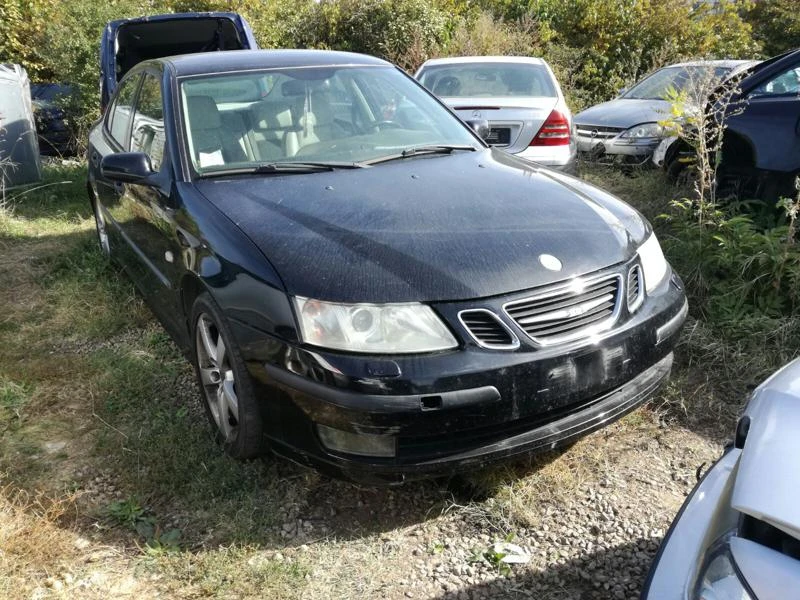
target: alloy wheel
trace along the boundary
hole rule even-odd
[[[196,347],[198,368],[204,396],[219,432],[225,442],[231,442],[236,438],[239,420],[239,403],[236,391],[235,378],[226,346],[222,336],[213,319],[207,313],[201,313],[196,323]]]

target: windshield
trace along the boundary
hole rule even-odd
[[[433,93],[441,97],[556,97],[556,91],[550,74],[544,65],[519,63],[460,63],[430,66],[425,68],[420,76],[420,82]]]
[[[697,65],[685,67],[670,67],[662,68],[635,85],[622,96],[623,98],[636,99],[668,100],[670,88],[679,93],[685,90],[691,94],[693,89],[699,90],[704,89],[708,90],[713,88],[712,83],[723,79],[731,71],[730,67]]]
[[[398,153],[413,147],[440,145],[480,147],[480,143],[467,127],[411,80],[394,68],[347,66],[293,68],[197,77],[183,80],[180,85],[189,156],[196,171],[201,174],[246,170],[263,164],[300,163],[363,163]]]

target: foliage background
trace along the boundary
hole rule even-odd
[[[264,48],[297,47],[341,49],[378,55],[393,61],[411,72],[429,57],[464,54],[507,54],[544,56],[556,70],[574,111],[607,98],[645,73],[664,64],[689,57],[744,58],[772,54],[800,44],[800,21],[794,0],[718,0],[714,2],[641,0],[320,0],[106,0],[5,0],[0,7],[0,61],[25,65],[33,81],[62,81],[74,83],[82,94],[74,107],[84,126],[98,115],[98,44],[104,23],[112,19],[177,11],[231,10],[243,14],[252,26],[259,44]]]

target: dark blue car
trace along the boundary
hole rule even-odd
[[[679,278],[673,274],[647,221],[627,204],[583,182],[487,146],[478,135],[418,83],[393,65],[372,57],[348,53],[288,50],[195,54],[141,62],[123,78],[103,118],[89,134],[89,187],[101,249],[126,268],[154,311],[193,362],[206,411],[224,449],[235,457],[252,457],[268,447],[283,456],[358,480],[389,482],[454,471],[569,442],[629,412],[646,400],[670,373],[673,346],[688,309]]]
[[[731,96],[727,93],[721,95],[731,102],[726,109],[712,96],[705,110],[713,112],[709,122],[724,120],[726,129],[724,133],[721,161],[717,175],[719,197],[734,195],[744,198],[760,198],[771,202],[781,196],[795,197],[795,178],[800,172],[800,50],[795,50],[769,59],[750,68],[737,83],[737,91]],[[691,145],[682,139],[678,139],[664,151],[664,167],[670,177],[677,178],[684,168],[694,162],[695,152]]]

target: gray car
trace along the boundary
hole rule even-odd
[[[604,162],[618,162],[631,165],[647,163],[666,134],[659,122],[664,121],[670,114],[669,90],[690,91],[691,84],[709,77],[721,80],[752,65],[756,61],[728,60],[700,61],[680,63],[661,68],[640,81],[613,100],[590,107],[575,116],[578,150],[591,159]]]
[[[797,467],[800,449],[800,358],[777,372],[755,390],[738,425],[734,442],[691,493],[665,538],[653,565],[642,595],[645,600],[733,599],[737,600],[791,598],[800,597],[800,472]]]
[[[555,169],[572,170],[577,153],[572,116],[559,85],[550,67],[543,59],[530,57],[488,56],[468,56],[428,60],[422,65],[414,77],[435,94],[465,121],[488,121],[489,130],[486,140],[489,144],[521,157]]]

